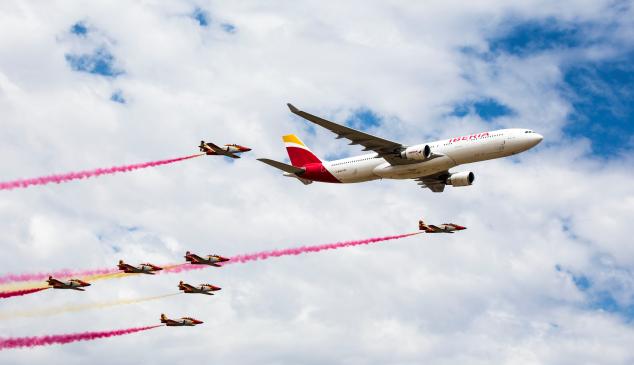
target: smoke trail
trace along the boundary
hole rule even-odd
[[[229,261],[222,263],[222,265],[237,263],[245,263],[250,261],[265,260],[273,257],[277,257],[322,251],[368,244],[373,243],[404,238],[415,235],[420,234],[420,232],[413,233],[365,239],[326,244],[274,250],[233,256]],[[205,268],[205,265],[194,265],[187,263],[176,266],[163,271],[167,273],[195,270]]]
[[[7,298],[16,296],[20,296],[30,294],[44,290],[48,289],[48,287],[41,287],[37,288],[27,289],[11,291],[6,291],[0,292],[0,298]]]
[[[97,280],[101,278],[107,278],[111,276],[116,276],[121,273],[117,268],[105,268],[103,269],[94,269],[75,271],[65,269],[54,272],[50,272],[25,274],[8,274],[0,277],[0,285],[18,282],[41,281],[47,280],[50,275],[56,278],[82,277],[87,280]]]
[[[17,311],[0,313],[0,320],[12,319],[19,317],[36,317],[51,316],[65,313],[76,312],[87,310],[108,308],[120,305],[140,303],[169,297],[178,295],[183,293],[179,292],[177,293],[173,293],[155,296],[129,299],[123,299],[106,302],[96,303],[91,303],[70,305],[54,308],[49,307],[40,309],[23,311]]]
[[[278,257],[290,255],[297,255],[305,253],[320,252],[318,251],[336,249],[345,247],[349,247],[391,240],[400,239],[419,234],[420,232],[391,236],[372,238],[361,240],[357,240],[335,243],[301,247],[267,251],[249,254],[233,256],[226,264],[233,263],[243,263],[258,260],[264,260],[273,257]]]
[[[264,260],[272,257],[276,257],[301,254],[361,245],[404,238],[418,234],[422,232],[415,232],[413,233],[373,238],[310,246],[301,246],[301,247],[259,252],[231,257],[229,261],[222,264],[238,263],[242,263],[259,260]],[[60,278],[79,277],[87,281],[114,278],[138,274],[128,274],[120,272],[117,268],[105,269],[100,269],[76,271],[66,270],[50,273],[53,277]],[[49,273],[36,273],[34,274],[9,274],[0,277],[0,285],[9,283],[33,281],[41,281],[49,277]],[[171,264],[162,267],[165,268],[157,273],[175,273],[206,268],[206,265],[192,265],[188,263],[181,264]],[[5,285],[1,287],[7,289]]]
[[[14,181],[4,182],[0,182],[0,190],[10,190],[18,188],[26,188],[33,185],[43,185],[51,183],[61,183],[79,179],[94,177],[121,172],[127,172],[140,169],[174,163],[204,155],[205,154],[197,154],[193,155],[177,158],[143,163],[105,168],[60,174]]]
[[[78,341],[84,341],[124,335],[148,330],[163,326],[160,325],[149,326],[108,331],[87,332],[71,334],[53,335],[26,337],[0,338],[0,350],[27,347],[42,346],[56,344],[65,344]]]

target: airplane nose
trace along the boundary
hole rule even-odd
[[[535,133],[534,135],[536,139],[536,144],[540,143],[543,139],[543,136],[541,134]]]
[[[538,144],[543,140],[543,136],[537,133],[532,133],[527,135],[526,134],[525,140],[528,148],[532,148]]]

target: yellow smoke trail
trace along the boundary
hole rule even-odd
[[[35,282],[19,283],[3,285],[0,285],[0,291],[8,291],[23,290],[34,289],[39,288],[43,286],[48,286],[47,284],[40,281],[33,281]]]
[[[141,275],[136,273],[114,272],[115,273],[98,274],[76,277],[89,283],[95,281],[109,279],[114,279],[137,275]],[[28,282],[24,282],[2,285],[0,285],[0,291],[5,291],[24,290],[33,289],[37,288],[42,287],[43,283],[42,281],[32,281]],[[44,286],[48,286],[47,285],[44,281]]]
[[[101,309],[121,305],[138,303],[165,298],[182,294],[183,293],[173,293],[155,296],[130,299],[121,299],[107,302],[70,305],[54,308],[45,308],[32,310],[5,312],[0,314],[0,320],[10,319],[20,317],[36,317],[51,316],[66,313],[95,309]]]
[[[140,274],[134,273],[117,272],[113,273],[103,274],[98,274],[80,277],[81,280],[89,282],[100,280],[121,278],[131,276],[138,275]]]

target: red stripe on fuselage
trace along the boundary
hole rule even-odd
[[[314,181],[320,182],[335,183],[342,183],[338,179],[327,170],[322,163],[314,163],[312,164],[308,164],[304,166],[306,172],[300,175],[300,177]]]

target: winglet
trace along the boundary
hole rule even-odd
[[[296,114],[297,114],[301,111],[300,110],[296,108],[296,107],[289,103],[287,103],[288,108],[289,106],[290,111]]]

